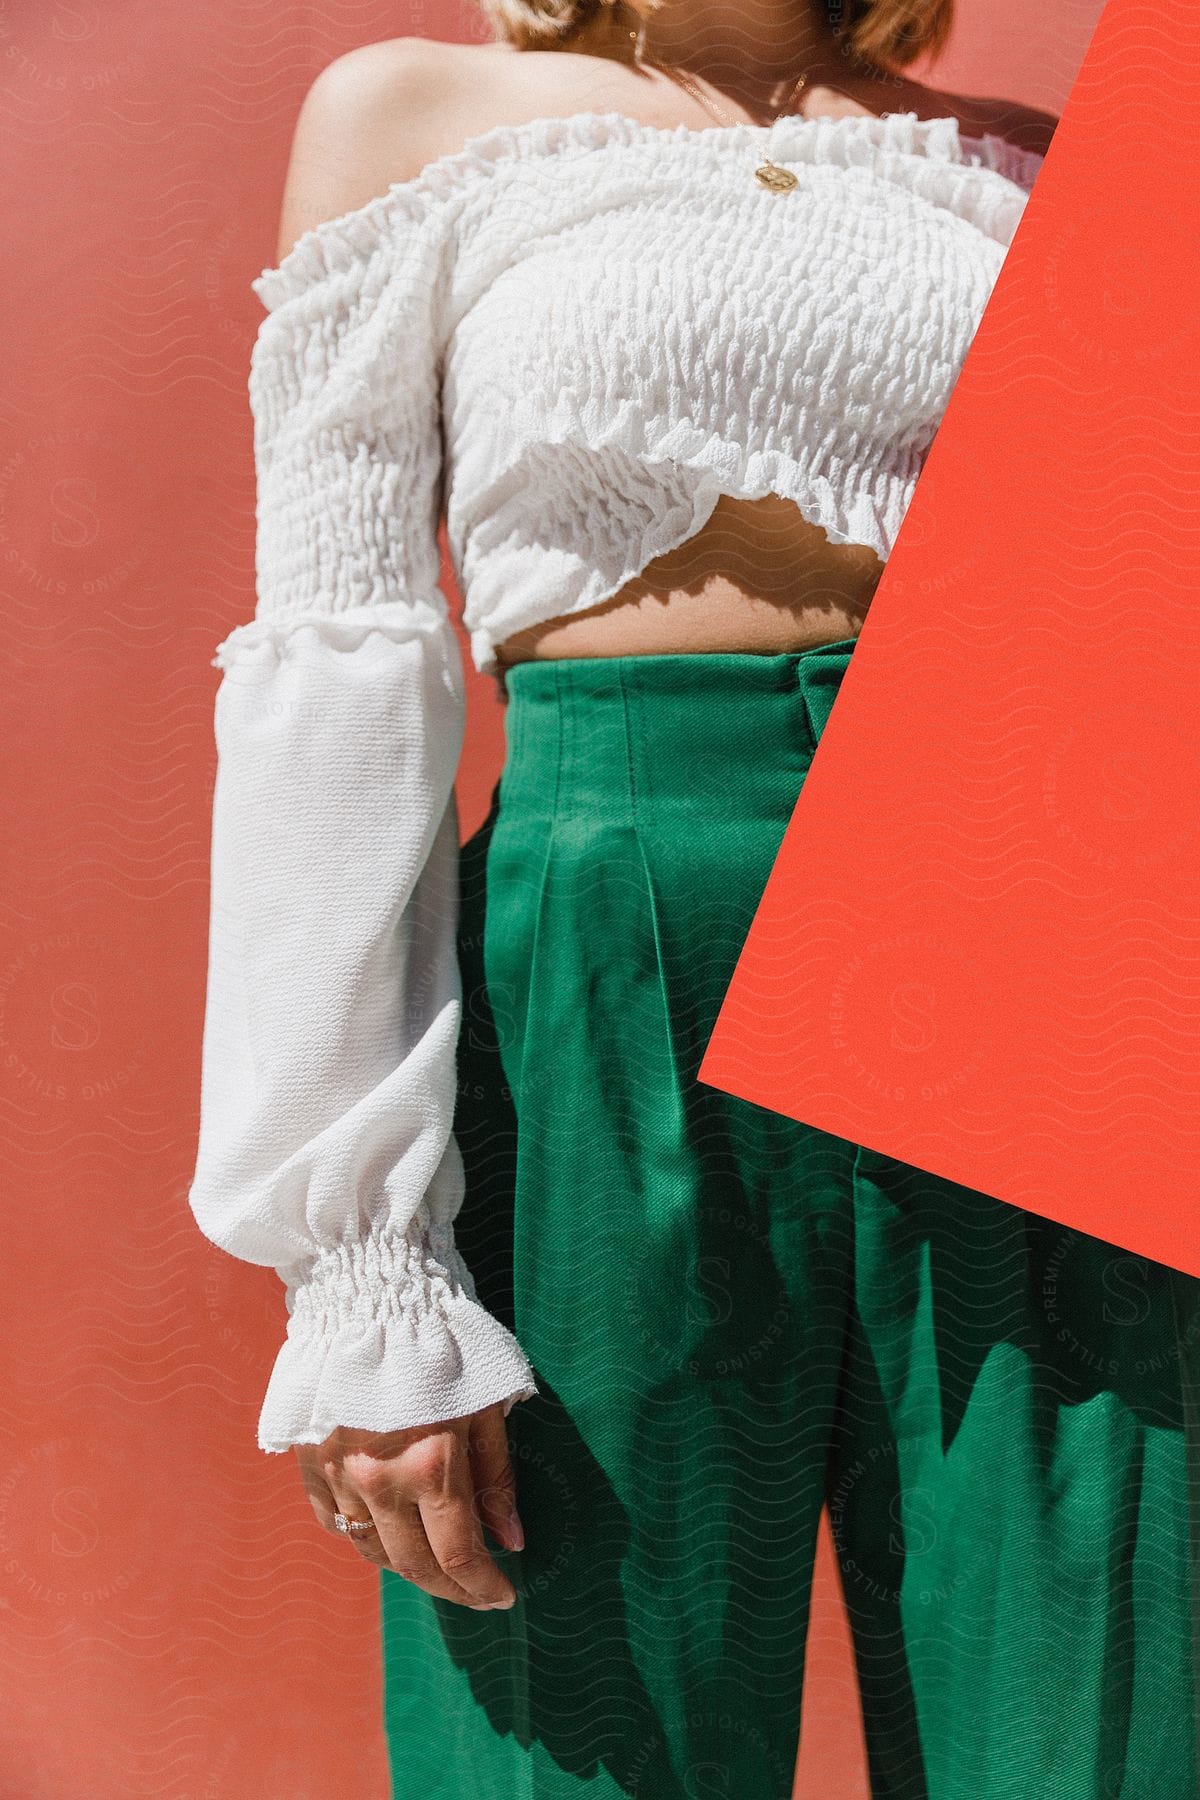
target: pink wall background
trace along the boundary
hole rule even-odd
[[[244,379],[261,311],[247,284],[271,258],[290,129],[305,88],[322,64],[356,44],[399,34],[482,36],[466,0],[208,0],[42,0],[0,12],[0,112],[10,253],[0,304],[8,353],[0,412],[0,567],[7,762],[0,913],[0,1098],[6,1326],[0,1357],[0,1800],[387,1800],[374,1574],[315,1527],[291,1457],[265,1458],[254,1444],[258,1405],[285,1320],[275,1275],[237,1263],[202,1240],[185,1203],[194,1152],[206,937],[214,645],[253,610],[253,475]],[[1100,12],[1099,0],[960,0],[961,30],[936,82],[1060,110]],[[827,1537],[823,1543],[797,1792],[849,1800],[864,1794],[854,1690]],[[464,835],[481,819],[502,755],[501,714],[489,683],[475,677],[460,791]]]

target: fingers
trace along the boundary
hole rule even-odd
[[[354,1520],[372,1520],[376,1530],[349,1537],[357,1553],[376,1566],[390,1568],[432,1595],[470,1607],[511,1606],[516,1591],[490,1555],[483,1534],[483,1517],[506,1547],[518,1548],[511,1524],[514,1485],[501,1406],[459,1420],[387,1437],[339,1430],[321,1447],[297,1446],[306,1489],[319,1523],[333,1530],[335,1510]]]
[[[524,1534],[516,1508],[515,1478],[511,1463],[502,1402],[473,1417],[468,1445],[477,1510],[482,1521],[506,1549],[520,1551],[524,1546]]]
[[[335,1531],[334,1512],[340,1509],[336,1498],[324,1475],[313,1459],[309,1447],[303,1446],[298,1457],[303,1484],[319,1524],[326,1530]]]
[[[370,1516],[376,1525],[375,1534],[355,1538],[355,1546],[367,1560],[391,1569],[433,1596],[468,1606],[477,1604],[475,1597],[442,1568],[428,1540],[418,1504],[406,1496],[405,1484],[413,1478],[413,1471],[406,1468],[402,1480],[395,1466],[386,1463],[361,1466],[361,1458],[352,1461],[351,1479],[342,1481],[346,1492],[355,1496],[342,1510],[353,1509],[352,1516]]]
[[[415,1505],[401,1505],[388,1511],[380,1534],[384,1564],[432,1596],[450,1600],[464,1606],[475,1607],[480,1603],[441,1568],[429,1544],[419,1510]]]
[[[321,1524],[333,1529],[334,1508],[351,1519],[370,1519],[377,1529],[348,1539],[364,1560],[394,1571],[428,1593],[463,1606],[512,1606],[516,1591],[489,1555],[475,1502],[470,1451],[471,1417],[384,1437],[340,1431],[319,1448],[296,1445],[310,1502]]]
[[[516,1597],[512,1584],[495,1563],[486,1546],[481,1521],[476,1508],[468,1441],[468,1421],[462,1427],[428,1439],[409,1453],[415,1460],[409,1477],[415,1481],[415,1497],[428,1542],[440,1568],[475,1601],[493,1605],[511,1605]]]
[[[330,1460],[325,1469],[325,1478],[337,1508],[347,1519],[358,1521],[371,1521],[376,1528],[368,1533],[343,1534],[363,1559],[377,1566],[385,1566],[388,1560],[369,1499],[357,1483],[348,1478],[344,1464]]]

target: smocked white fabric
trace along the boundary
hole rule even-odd
[[[535,1376],[514,1336],[480,1306],[452,1230],[465,1193],[453,1122],[461,990],[455,951],[458,833],[453,786],[462,742],[464,671],[439,580],[440,509],[476,668],[494,673],[496,645],[522,627],[590,608],[703,525],[721,495],[789,497],[837,543],[866,543],[885,561],[1042,159],[993,137],[963,138],[954,119],[785,117],[769,127],[659,128],[610,112],[494,128],[352,213],[319,225],[251,285],[267,310],[252,351],[249,386],[258,484],[255,615],[219,645],[210,938],[198,1156],[189,1202],[204,1233],[235,1256],[275,1267],[285,1284],[289,1323],[258,1421],[264,1451],[323,1440],[336,1425],[395,1430],[534,1396]],[[795,190],[771,194],[752,175],[764,153],[798,176]]]

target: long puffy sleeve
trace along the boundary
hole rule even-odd
[[[209,939],[197,1160],[188,1200],[203,1234],[237,1258],[274,1267],[286,1286],[287,1332],[266,1389],[257,1435],[264,1452],[322,1441],[337,1425],[384,1431],[446,1419],[537,1394],[532,1371],[514,1336],[481,1306],[452,1232],[464,1194],[463,1166],[452,1131],[462,991],[456,953],[458,830],[453,784],[463,739],[465,674],[438,576],[437,524],[441,478],[439,298],[445,285],[449,230],[436,204],[406,209],[400,188],[356,213],[318,227],[251,286],[268,309],[252,351],[249,382],[257,482],[256,611],[218,646]]]

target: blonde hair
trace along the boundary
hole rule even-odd
[[[925,55],[936,57],[944,50],[953,26],[954,0],[824,0],[830,25],[839,39],[858,57],[893,68],[902,68]],[[476,0],[498,36],[523,49],[545,49],[560,45],[601,10],[607,0]],[[652,12],[659,0],[630,0],[635,11]]]

